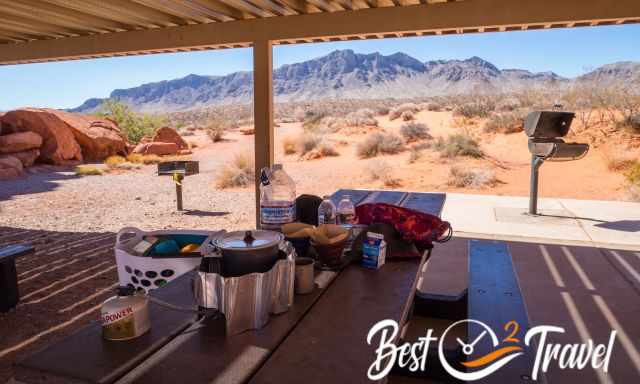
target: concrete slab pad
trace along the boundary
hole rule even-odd
[[[534,216],[528,214],[528,209],[507,207],[495,207],[494,210],[495,217],[497,222],[515,223],[539,225],[579,226],[578,222],[570,211],[559,209],[549,209],[539,210],[539,215]]]

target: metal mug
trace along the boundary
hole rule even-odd
[[[314,275],[314,260],[310,258],[304,257],[299,257],[295,259],[295,272],[294,289],[296,294],[306,294],[310,293],[314,290],[315,286]]]

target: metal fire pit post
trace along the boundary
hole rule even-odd
[[[568,134],[573,119],[575,115],[571,112],[551,111],[534,111],[527,116],[524,123],[524,130],[528,137],[528,147],[532,156],[531,167],[529,213],[531,215],[538,215],[538,197],[539,169],[545,161],[568,161],[580,159],[586,155],[589,149],[589,145],[581,143],[567,143],[562,138]]]
[[[184,173],[182,173],[177,171],[173,173],[173,181],[175,182],[176,186],[176,192],[177,210],[182,212],[183,208],[182,183],[184,179]]]
[[[534,155],[532,155],[531,169],[530,186],[529,214],[533,215],[537,215],[538,191],[539,170],[540,166],[544,163],[544,159]]]
[[[176,185],[176,195],[177,211],[183,211],[183,204],[182,185],[185,177],[199,173],[199,161],[170,161],[158,163],[158,176],[171,176]]]

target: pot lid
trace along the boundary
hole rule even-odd
[[[253,231],[240,231],[230,232],[215,240],[215,244],[222,249],[241,250],[255,250],[277,246],[279,242],[283,240],[284,236],[280,233],[272,231],[260,230],[255,230]]]

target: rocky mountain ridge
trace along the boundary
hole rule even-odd
[[[574,79],[565,78],[552,72],[541,72],[535,73],[522,69],[501,69],[479,57],[474,57],[464,60],[437,60],[422,62],[402,52],[386,56],[379,53],[360,54],[350,50],[338,50],[321,57],[299,63],[284,65],[274,70],[274,91],[277,102],[331,99],[406,98],[478,93],[482,94],[515,92],[527,89],[569,85],[575,81],[601,80],[605,82],[640,79],[640,62],[624,62],[609,64]],[[170,112],[233,103],[251,103],[253,82],[252,73],[244,71],[222,76],[204,76],[192,74],[182,78],[146,84],[134,88],[114,90],[109,97],[119,99],[141,112]],[[91,98],[71,112],[95,112],[104,99]]]

